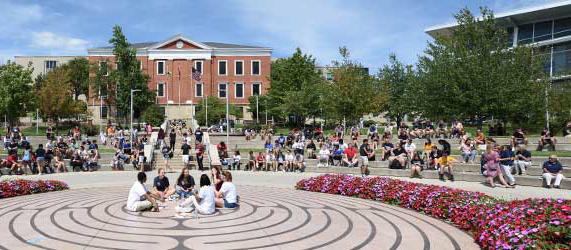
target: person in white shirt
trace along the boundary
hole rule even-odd
[[[195,194],[184,200],[174,209],[178,213],[187,213],[192,212],[195,208],[199,214],[213,214],[215,211],[215,191],[211,184],[209,177],[205,174],[202,174],[200,180],[200,189],[198,194]]]
[[[319,152],[319,166],[327,166],[329,165],[329,161],[330,155],[331,154],[328,148],[324,146],[324,147],[321,148]]]
[[[288,150],[286,155],[285,158],[285,164],[284,169],[287,171],[293,171],[293,166],[295,158],[293,153],[289,150]]]
[[[159,210],[158,206],[156,201],[158,197],[157,197],[147,190],[144,184],[147,178],[145,172],[139,172],[137,176],[138,181],[134,183],[129,192],[127,203],[127,209],[135,212],[144,211],[150,209],[154,212],[158,212]]]
[[[238,201],[236,187],[232,182],[232,174],[228,171],[223,171],[222,176],[224,182],[223,183],[221,188],[219,192],[216,192],[216,207],[223,208],[228,208],[233,209],[238,206]]]
[[[414,157],[412,157],[416,150],[416,146],[413,142],[412,139],[408,139],[405,145],[404,144],[404,148],[410,160],[411,159]]]

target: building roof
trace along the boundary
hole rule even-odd
[[[571,0],[557,2],[520,9],[496,14],[495,18],[498,24],[508,26],[513,26],[542,20],[567,17],[571,16]],[[453,28],[459,25],[455,22],[450,23],[432,26],[425,29],[426,33],[433,37],[440,35],[450,35]]]
[[[250,48],[254,49],[259,48],[265,48],[263,47],[246,45],[232,44],[228,43],[210,42],[201,42],[201,43],[213,48],[218,49],[246,49]],[[136,49],[143,49],[152,47],[161,43],[163,42],[143,42],[141,43],[132,43],[131,46],[132,47]],[[101,47],[91,48],[95,50],[106,49],[111,49],[114,47],[112,46],[102,46],[104,47]]]

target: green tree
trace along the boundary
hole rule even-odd
[[[292,56],[287,58],[281,58],[272,63],[272,68],[271,77],[272,87],[267,96],[267,101],[264,100],[264,105],[268,104],[268,115],[273,116],[279,119],[286,119],[293,116],[297,126],[303,124],[308,117],[314,117],[319,114],[315,110],[319,110],[318,101],[322,93],[320,87],[324,82],[316,68],[315,59],[311,55],[303,54],[301,49],[297,48]],[[255,110],[255,105],[253,108],[250,101],[250,111]],[[265,108],[260,112],[265,112]]]
[[[40,113],[43,119],[54,121],[56,124],[56,132],[60,118],[69,118],[76,117],[81,114],[85,114],[87,111],[86,102],[74,99],[74,91],[71,78],[70,69],[66,67],[58,67],[47,74],[41,87],[37,94]]]
[[[405,65],[397,59],[395,54],[389,54],[389,64],[382,67],[378,73],[378,77],[380,81],[386,89],[388,94],[388,99],[384,108],[387,112],[387,116],[396,120],[397,124],[408,114],[412,111],[412,107],[411,103],[413,103],[414,91],[412,88],[416,79],[416,74],[412,66],[413,65]]]
[[[33,93],[33,86],[34,82],[31,77],[32,71],[31,67],[25,68],[9,61],[8,63],[0,66],[0,114],[5,116],[10,125],[14,125],[18,120],[21,117],[25,116],[28,111],[34,110],[35,95]]]
[[[130,101],[131,89],[138,89],[142,91],[134,94],[133,105],[135,114],[139,114],[155,102],[155,92],[148,90],[148,76],[143,73],[140,68],[139,62],[136,58],[136,51],[128,42],[120,26],[114,26],[113,31],[113,36],[109,41],[113,46],[113,52],[117,65],[116,69],[109,72],[109,78],[113,81],[116,92],[116,96],[113,101],[117,111],[117,116],[127,119],[130,114]]]
[[[548,104],[550,115],[550,127],[552,132],[556,133],[562,130],[566,126],[567,122],[571,121],[571,84],[554,85],[549,91]]]
[[[61,66],[69,69],[70,78],[70,82],[74,96],[74,100],[77,100],[79,95],[83,94],[87,96],[87,94],[89,83],[89,61],[85,58],[76,58]]]
[[[333,82],[325,89],[326,97],[324,101],[326,107],[329,107],[327,111],[329,117],[340,122],[345,120],[350,124],[356,123],[363,115],[373,113],[379,112],[386,102],[387,98],[379,81],[370,75],[360,63],[350,59],[350,53],[346,47],[340,47],[339,52],[343,60],[333,62],[334,69],[333,72]]]
[[[218,123],[221,119],[225,119],[226,115],[226,105],[225,100],[216,97],[210,96],[205,99],[201,102],[197,104],[195,112],[195,118],[200,125],[202,126],[206,125],[206,103],[208,108],[208,124],[209,126],[213,124]],[[229,114],[237,118],[241,118],[243,114],[242,108],[231,104],[229,107]]]
[[[506,31],[496,24],[492,11],[486,8],[481,8],[481,17],[477,18],[467,9],[462,9],[455,17],[458,23],[450,36],[437,36],[434,41],[429,43],[417,66],[419,79],[412,87],[413,101],[412,106],[421,114],[432,119],[470,118],[475,116],[499,119],[511,123],[516,126],[532,126],[543,120],[541,115],[544,105],[546,81],[541,59],[533,56],[532,46],[520,46],[507,49],[508,39]]]
[[[165,119],[165,115],[164,114],[160,109],[158,105],[154,104],[149,107],[143,112],[142,117],[145,122],[150,124],[153,126],[159,126],[163,123]]]

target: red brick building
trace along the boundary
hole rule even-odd
[[[270,87],[271,53],[271,48],[212,42],[196,42],[179,34],[162,42],[140,43],[131,44],[137,51],[137,57],[141,64],[141,70],[149,76],[148,88],[157,92],[156,103],[165,108],[165,113],[169,119],[188,119],[193,115],[194,105],[201,102],[205,97],[213,96],[223,99],[228,97],[230,103],[243,106],[245,119],[252,117],[247,113],[248,98],[253,95],[264,95]],[[88,50],[88,58],[91,63],[108,64],[110,68],[116,67],[111,47],[101,47]],[[99,101],[89,98],[88,104],[96,120],[107,118],[108,113],[105,107],[101,107]],[[193,78],[193,67],[196,73]]]

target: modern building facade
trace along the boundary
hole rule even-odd
[[[155,91],[157,96],[156,103],[164,108],[166,116],[170,119],[190,119],[194,112],[195,105],[207,97],[213,96],[237,105],[243,107],[244,119],[252,119],[247,110],[249,96],[265,94],[270,89],[271,48],[213,42],[198,42],[181,35],[177,35],[161,42],[137,43],[131,44],[136,50],[137,58],[140,62],[142,71],[149,76],[148,86],[150,90]],[[88,58],[90,63],[108,67],[112,69],[116,66],[111,46],[88,49]],[[97,123],[99,119],[106,119],[107,113],[100,105],[100,101],[90,97],[88,104]],[[97,96],[93,89],[89,97]]]
[[[548,54],[548,59],[545,65],[545,70],[550,76],[554,85],[571,83],[571,1],[562,1],[508,12],[495,15],[496,21],[498,24],[505,28],[509,36],[509,46],[530,45],[535,47],[536,54]],[[453,23],[451,24],[438,25],[426,29],[425,32],[433,37],[450,35],[457,24]]]
[[[32,77],[34,79],[41,74],[46,74],[50,71],[57,67],[62,65],[76,58],[86,58],[86,56],[15,56],[15,63],[24,67],[30,66],[33,68]]]

